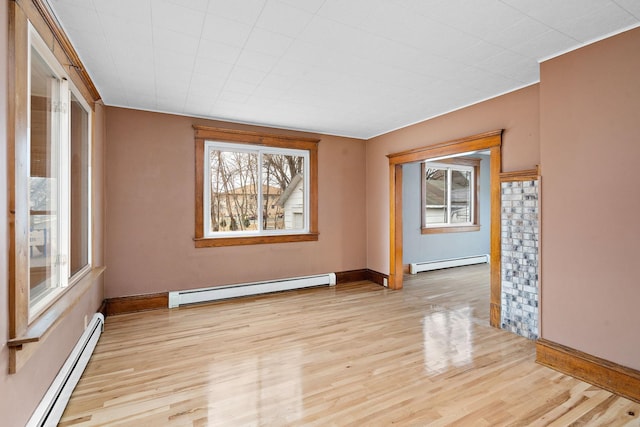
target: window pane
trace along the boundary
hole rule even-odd
[[[70,105],[70,116],[71,124],[70,128],[71,160],[70,167],[71,171],[70,184],[71,188],[70,201],[70,273],[70,278],[88,264],[89,260],[89,161],[88,153],[89,143],[89,114],[72,93]]]
[[[471,222],[471,209],[472,197],[471,193],[472,187],[472,172],[468,171],[452,170],[451,185],[451,223],[467,223]]]
[[[31,49],[30,92],[30,144],[29,217],[30,307],[35,310],[42,306],[60,285],[57,262],[59,253],[58,243],[59,237],[59,195],[58,191],[59,173],[58,163],[59,155],[59,116],[56,111],[59,99],[60,80],[36,51]]]
[[[211,221],[210,228],[212,232],[222,232],[252,230],[257,230],[258,198],[257,192],[258,186],[258,157],[257,153],[227,151],[212,149],[209,153],[209,157],[211,184]]]
[[[304,220],[305,216],[304,171],[304,157],[291,155],[264,153],[263,158],[263,201],[265,205],[263,209],[263,224],[265,230],[274,229],[301,230],[305,228]]]
[[[426,189],[425,195],[426,197],[426,207],[425,224],[438,224],[447,223],[447,169],[433,168],[426,167],[425,171]]]

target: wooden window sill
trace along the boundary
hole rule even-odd
[[[103,275],[106,267],[95,267],[70,288],[60,295],[58,299],[46,310],[37,318],[29,324],[28,328],[19,336],[8,340],[7,344],[10,352],[10,373],[15,373],[24,364],[37,348],[37,344],[43,341],[55,328],[91,287],[95,281]]]
[[[480,231],[480,225],[469,225],[467,226],[458,226],[436,227],[425,227],[421,228],[421,234],[433,234],[448,233],[471,232]]]
[[[263,244],[312,241],[317,241],[319,237],[319,233],[315,232],[310,233],[279,235],[270,235],[243,237],[208,238],[194,238],[195,248],[218,247],[231,246]]]

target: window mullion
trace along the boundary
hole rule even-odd
[[[263,169],[262,171],[263,163],[263,152],[258,150],[257,180],[256,178],[257,186],[257,209],[256,207],[257,213],[256,217],[257,219],[257,231],[260,233],[264,232],[263,225],[263,190],[262,192],[263,186],[262,180],[263,178]]]
[[[61,79],[59,87],[59,96],[57,108],[58,122],[60,126],[59,163],[59,222],[60,226],[59,233],[59,257],[57,261],[60,273],[60,281],[62,288],[67,286],[70,273],[70,241],[69,237],[71,225],[71,220],[70,216],[71,206],[70,153],[71,149],[70,138],[70,118],[69,103],[70,99],[68,81]]]
[[[452,177],[452,170],[451,168],[447,168],[447,179],[446,183],[447,189],[446,193],[447,197],[447,201],[446,212],[447,210],[446,224],[451,224],[451,199]]]

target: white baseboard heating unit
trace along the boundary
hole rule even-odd
[[[410,274],[416,274],[419,272],[461,266],[485,263],[490,263],[490,257],[487,253],[482,255],[434,261],[418,263],[410,263]]]
[[[70,397],[84,370],[87,365],[104,327],[104,316],[100,313],[96,313],[87,327],[56,377],[33,414],[27,424],[28,427],[45,426],[56,426],[61,418]]]
[[[253,295],[255,295],[297,289],[327,285],[333,287],[336,283],[336,277],[335,273],[329,273],[327,274],[301,277],[259,282],[246,283],[224,286],[169,292],[169,308],[173,308],[185,305]]]

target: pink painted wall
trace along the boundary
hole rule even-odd
[[[7,95],[7,41],[8,23],[7,18],[8,0],[0,0],[0,130],[0,171],[0,239],[4,245],[0,253],[0,421],[3,426],[24,426],[84,330],[84,315],[91,317],[101,304],[103,297],[102,283],[98,283],[88,291],[40,346],[37,352],[17,374],[8,375],[9,352],[7,346],[9,324],[8,305],[8,266],[7,262],[8,250],[7,223],[7,176],[6,172],[7,152],[7,106],[9,101]],[[94,256],[97,266],[103,263],[103,253],[102,248],[104,223],[102,161],[94,162],[94,184],[93,189],[96,202],[93,207],[94,211]],[[95,116],[94,159],[104,158],[104,130],[103,121],[104,113],[101,106],[97,106]]]
[[[367,268],[384,273],[389,273],[389,170],[387,154],[401,152],[409,149],[427,146],[496,129],[504,129],[503,138],[503,171],[513,171],[533,168],[540,163],[539,148],[539,89],[537,84],[469,107],[368,140],[366,148],[366,166],[367,242]]]
[[[637,334],[640,329],[640,284],[636,267],[640,258],[640,192],[637,173],[640,153],[640,29],[635,29],[548,61],[541,65],[540,103],[541,107],[542,213],[542,310],[541,315],[542,337],[635,369],[640,369],[640,347]]]
[[[107,297],[114,297],[212,286],[365,268],[366,238],[365,183],[365,141],[319,135],[319,241],[216,248],[194,248],[194,140],[193,123],[238,129],[261,130],[273,133],[297,134],[293,132],[202,120],[186,117],[109,107],[107,111],[107,240],[106,249],[107,269],[105,286]]]

